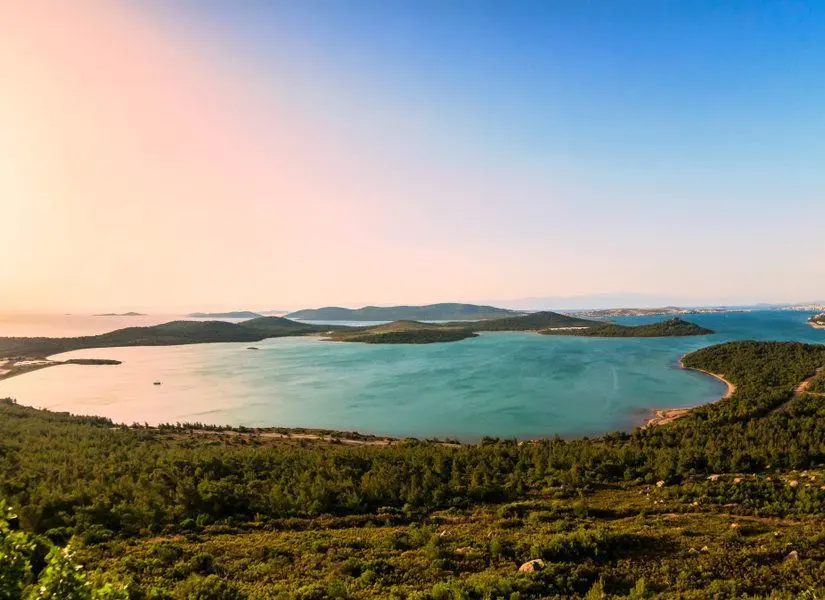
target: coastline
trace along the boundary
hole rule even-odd
[[[72,364],[77,365],[118,365],[122,363],[116,360],[102,359],[71,359],[64,361],[59,361],[46,358],[44,359],[26,359],[20,360],[10,359],[3,363],[0,363],[0,381],[7,380],[17,376],[55,366]]]
[[[702,405],[697,405],[692,407],[674,408],[650,409],[652,416],[645,419],[641,429],[664,425],[668,424],[685,415],[695,408]],[[714,378],[724,383],[727,387],[725,394],[715,401],[729,399],[736,392],[736,386],[721,375],[700,369],[685,366],[683,362],[684,356],[679,359],[678,364],[681,369],[699,372]]]

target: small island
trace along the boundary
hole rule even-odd
[[[808,324],[814,328],[825,329],[825,312],[817,315],[813,316],[808,320]]]
[[[98,317],[130,317],[147,316],[146,314],[137,312],[127,312],[123,313],[105,313],[92,315]]]
[[[538,332],[545,335],[563,335],[593,337],[666,337],[706,335],[713,334],[713,330],[707,329],[677,317],[656,323],[634,326],[621,325],[614,323],[604,323],[589,327],[576,327],[560,329],[546,329]]]
[[[389,324],[366,328],[352,328],[352,330],[339,330],[326,339],[330,341],[355,342],[374,344],[423,344],[458,341],[478,336],[467,327],[422,323],[415,321],[396,321]]]

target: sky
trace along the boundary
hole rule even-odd
[[[62,2],[34,0],[0,5],[0,310],[268,309],[450,301],[594,303],[633,298],[637,303],[736,303],[825,300],[825,3],[814,1],[513,0],[280,1],[144,0]]]

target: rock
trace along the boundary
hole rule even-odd
[[[720,475],[718,474],[713,474],[709,476],[708,477],[707,479],[711,481],[717,481],[720,477]]]
[[[784,557],[784,562],[793,561],[799,560],[799,556],[798,551],[794,550]]]
[[[661,480],[656,483],[657,488],[661,488],[664,487],[665,483],[665,481]]]
[[[518,568],[519,572],[536,572],[542,570],[545,566],[545,562],[541,559],[535,559],[523,564]]]
[[[693,555],[697,555],[701,553],[696,549],[692,547],[688,550],[688,554]]]
[[[765,481],[772,481],[772,477],[768,476],[766,478],[765,476]]]
[[[744,480],[740,477],[736,477],[738,478],[734,478],[733,482],[734,484],[738,484],[742,482]]]
[[[735,522],[733,523],[731,523],[730,528],[733,529],[739,528],[739,524]]]
[[[709,547],[708,546],[704,546],[701,548],[701,552],[704,553],[709,553],[710,551]]]
[[[788,482],[788,485],[793,488],[797,487],[798,485],[798,481],[796,480],[792,480]]]
[[[441,537],[447,537],[451,535],[449,530],[447,530],[445,529],[438,534],[440,538]]]

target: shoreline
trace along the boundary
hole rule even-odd
[[[643,430],[652,427],[664,425],[668,424],[685,415],[695,408],[708,404],[731,398],[736,390],[736,386],[721,375],[700,369],[685,366],[683,362],[684,356],[679,359],[678,364],[681,369],[698,372],[714,378],[725,384],[727,388],[725,394],[718,399],[711,402],[701,404],[690,407],[674,408],[650,409],[651,416],[645,419],[643,424],[640,428]]]
[[[51,367],[63,365],[83,365],[87,366],[108,365],[120,365],[121,361],[106,359],[71,359],[63,361],[53,360],[49,358],[39,359],[26,358],[21,360],[10,359],[0,364],[0,382],[18,376]]]

